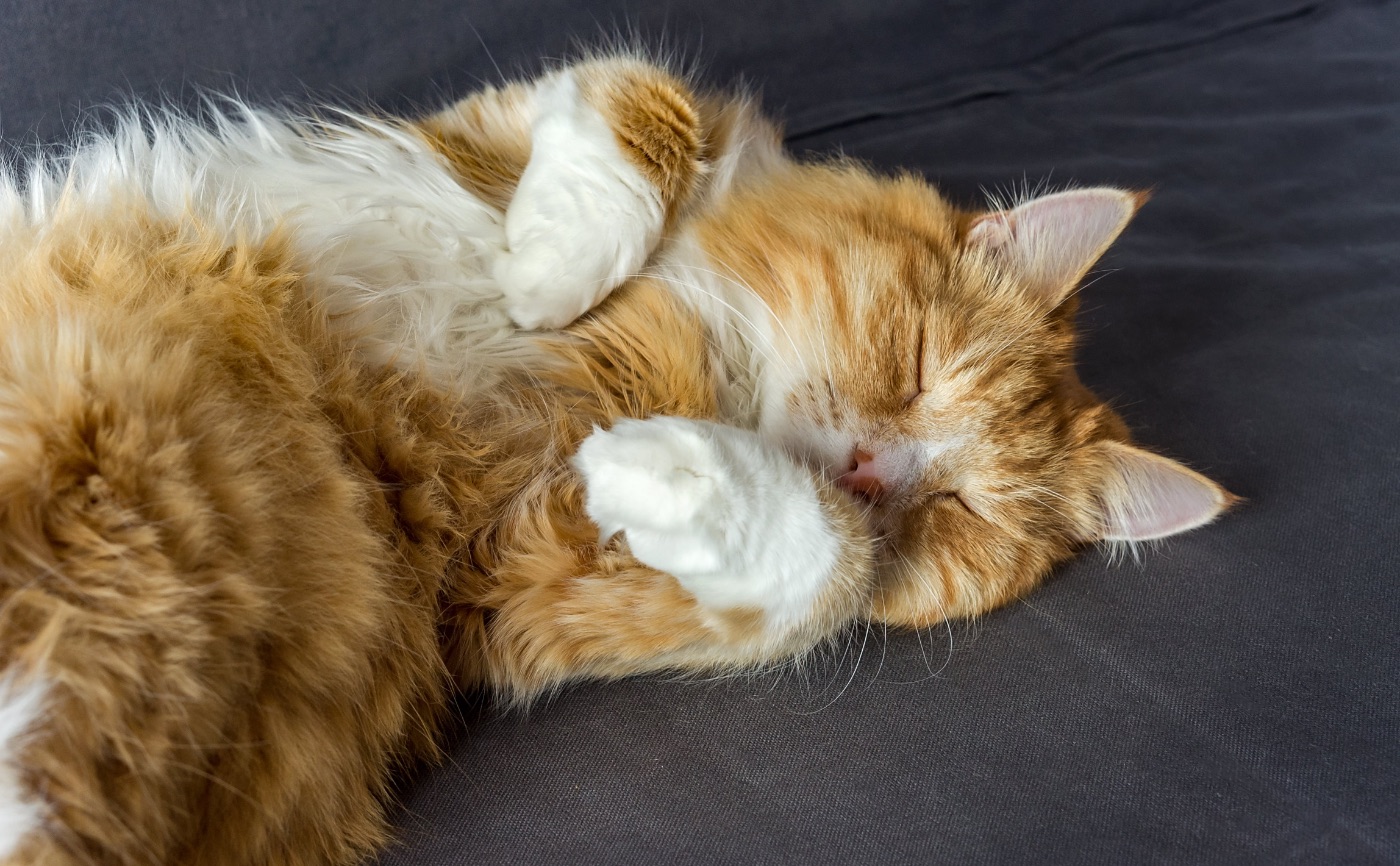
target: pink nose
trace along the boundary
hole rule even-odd
[[[836,484],[842,489],[856,496],[873,501],[878,500],[884,492],[884,482],[876,470],[874,455],[857,448],[852,454],[852,468],[836,479]]]

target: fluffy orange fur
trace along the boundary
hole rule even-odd
[[[444,667],[437,650],[435,602],[453,548],[443,540],[449,513],[418,443],[434,422],[412,384],[357,366],[307,302],[277,243],[251,250],[210,243],[198,230],[151,224],[134,205],[93,223],[76,214],[27,249],[6,248],[0,313],[4,459],[0,464],[0,555],[4,582],[0,650],[9,665],[39,672],[53,684],[45,723],[22,754],[28,781],[44,798],[46,833],[32,835],[14,860],[21,863],[348,863],[385,839],[381,813],[391,768],[432,750],[445,693]]]
[[[916,177],[881,178],[854,164],[782,164],[732,192],[716,193],[713,164],[751,130],[747,104],[693,88],[653,65],[622,57],[581,66],[582,93],[610,122],[624,151],[660,192],[669,215],[770,308],[786,337],[774,345],[793,370],[825,369],[792,391],[784,410],[800,424],[849,413],[868,439],[951,442],[911,489],[883,497],[843,491],[813,454],[823,513],[842,544],[841,561],[807,621],[775,642],[754,610],[705,611],[675,579],[635,560],[623,535],[600,541],[570,457],[595,427],[658,414],[723,421],[725,363],[710,322],[658,277],[635,278],[564,333],[537,338],[549,359],[466,399],[422,374],[385,369],[363,359],[307,286],[284,239],[230,245],[198,227],[155,220],[141,201],[56,215],[20,243],[0,244],[0,658],[50,683],[44,720],[22,744],[23,785],[43,803],[43,825],[12,857],[15,864],[329,865],[355,863],[384,842],[391,775],[411,761],[432,756],[450,691],[481,686],[522,701],[569,680],[666,669],[725,670],[801,653],[862,616],[909,626],[976,614],[1024,594],[1080,545],[1105,537],[1105,508],[1132,455],[1123,423],[1074,376],[1074,272],[1051,290],[1027,291],[1028,273],[998,253],[997,217],[957,210]],[[409,128],[435,147],[467,188],[503,207],[530,157],[527,84],[484,91]]]

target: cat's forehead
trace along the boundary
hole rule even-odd
[[[756,293],[779,318],[813,330],[813,338],[859,344],[866,349],[856,366],[873,369],[893,353],[903,361],[921,340],[951,361],[964,351],[1012,342],[1034,328],[1013,298],[1019,293],[1004,291],[1005,275],[987,267],[980,257],[966,255],[962,244],[971,215],[951,205],[930,185],[914,176],[880,177],[857,166],[797,166],[733,196],[724,207],[701,220],[697,230],[718,267]]]
[[[820,284],[832,293],[831,301],[857,315],[924,315],[964,321],[966,331],[999,331],[999,323],[1023,317],[1026,294],[1011,283],[1011,275],[995,266],[987,256],[969,252],[964,241],[975,214],[955,207],[924,181],[911,175],[884,179],[859,170],[818,172],[809,179],[791,182],[790,196],[768,196],[768,217],[779,226],[769,259],[792,284],[805,285]],[[976,315],[985,308],[994,308],[991,316]]]
[[[792,256],[824,251],[828,258],[858,263],[870,251],[906,248],[911,255],[937,259],[948,257],[955,247],[966,217],[946,201],[932,186],[914,176],[880,177],[852,164],[792,165],[730,195],[719,208],[702,219],[701,233],[729,248],[763,248],[775,262],[792,263]]]
[[[888,180],[858,173],[830,178],[825,210],[817,215],[816,223],[832,225],[830,249],[850,268],[863,276],[878,277],[887,283],[921,289],[934,285],[957,257],[962,216],[929,185],[909,175]]]

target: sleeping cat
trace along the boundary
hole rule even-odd
[[[383,843],[391,774],[435,751],[449,693],[479,687],[520,702],[572,680],[661,670],[722,671],[801,654],[860,618],[913,627],[979,613],[1023,595],[1081,544],[1158,538],[1209,522],[1232,498],[1207,478],[1130,444],[1122,421],[1080,383],[1073,369],[1075,286],[1139,207],[1141,195],[1113,189],[1068,190],[985,213],[958,210],[914,176],[881,177],[851,162],[797,163],[781,151],[777,130],[746,98],[699,91],[663,68],[632,56],[606,56],[474,96],[422,120],[283,118],[235,106],[210,128],[153,113],[0,190],[0,862],[19,864],[352,864]]]

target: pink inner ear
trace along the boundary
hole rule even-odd
[[[1003,212],[983,215],[977,218],[968,233],[967,242],[971,244],[981,246],[987,249],[996,249],[1002,247],[1012,239],[1011,215]]]
[[[1025,278],[1031,291],[1041,294],[1052,303],[1058,303],[1102,254],[1126,225],[1140,202],[1140,196],[1123,190],[1104,188],[1091,188],[1050,194],[1023,203],[1010,210],[984,215],[974,222],[967,235],[967,244],[995,251],[1009,259]]]
[[[1221,487],[1203,476],[1172,461],[1129,446],[1112,445],[1111,456],[1117,474],[1104,493],[1104,541],[1141,541],[1165,537],[1199,527],[1216,517],[1229,503],[1232,497]]]

